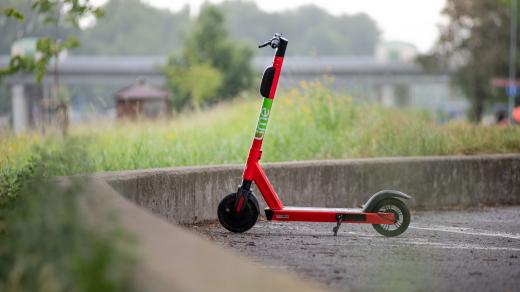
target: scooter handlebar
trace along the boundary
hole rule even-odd
[[[270,40],[265,42],[265,43],[259,45],[258,48],[262,48],[267,46],[269,45],[272,49],[276,49],[279,46],[281,34],[280,33],[276,33]]]

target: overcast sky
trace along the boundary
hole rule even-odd
[[[438,36],[438,25],[444,21],[440,14],[441,10],[445,4],[445,0],[327,0],[320,1],[300,0],[256,0],[256,2],[261,9],[269,11],[280,11],[286,9],[291,9],[306,4],[313,4],[321,7],[335,15],[363,12],[371,16],[378,24],[383,33],[383,40],[396,40],[409,42],[417,46],[420,51],[424,52],[431,48]],[[143,0],[156,7],[167,8],[175,11],[180,9],[186,4],[190,5],[190,11],[193,16],[197,14],[200,6],[206,0]],[[211,0],[208,2],[217,3],[222,2],[222,0]],[[95,3],[103,3],[107,0],[94,0]]]

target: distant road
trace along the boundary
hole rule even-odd
[[[259,222],[251,231],[244,234],[231,234],[217,224],[210,224],[188,227],[203,234],[219,244],[235,250],[263,264],[268,269],[289,270],[303,277],[324,283],[339,291],[516,291],[520,290],[520,207],[504,207],[470,211],[416,212],[412,214],[412,223],[410,229],[398,238],[385,238],[379,235],[369,226],[343,224],[337,238],[332,236],[332,224],[287,223]]]

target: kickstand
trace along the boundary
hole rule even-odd
[[[337,224],[334,228],[333,226],[334,237],[335,235],[336,237],[339,230],[339,228],[342,222],[343,216],[341,214],[337,214],[336,217]]]

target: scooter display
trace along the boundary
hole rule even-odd
[[[243,181],[237,191],[226,196],[222,199],[218,207],[218,218],[223,227],[232,232],[239,233],[245,232],[255,225],[260,211],[258,201],[251,189],[253,181],[262,195],[268,207],[264,210],[267,220],[280,221],[323,222],[337,223],[332,229],[335,237],[342,223],[358,223],[371,224],[377,232],[385,236],[396,236],[401,234],[407,229],[410,222],[410,212],[403,200],[411,199],[411,197],[399,191],[385,190],[375,193],[361,208],[326,208],[304,207],[292,207],[284,206],[264,172],[259,162],[262,154],[262,145],[275,95],[288,43],[288,40],[277,33],[269,40],[258,47],[270,47],[276,50],[273,62],[264,72],[261,83],[260,92],[263,97],[263,102],[252,144],[243,173]]]

